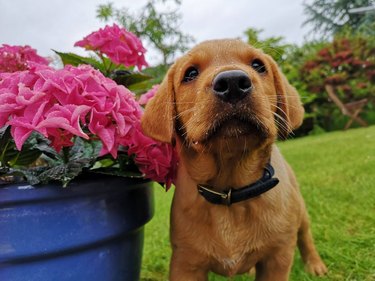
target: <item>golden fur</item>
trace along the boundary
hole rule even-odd
[[[175,62],[168,72],[156,95],[147,106],[141,123],[146,134],[158,140],[175,144],[180,154],[180,160],[171,216],[171,237],[173,252],[170,267],[170,281],[206,281],[209,270],[227,276],[249,272],[255,266],[257,281],[263,280],[278,281],[287,280],[293,260],[295,247],[297,242],[308,271],[316,275],[324,275],[327,270],[315,248],[309,228],[308,216],[293,172],[280,153],[274,143],[278,135],[285,136],[302,123],[304,111],[297,93],[289,84],[271,57],[256,49],[238,40],[215,40],[201,43]],[[276,187],[256,198],[236,203],[230,206],[210,204],[198,193],[197,184],[208,184],[221,192],[229,187],[238,188],[254,182],[260,178],[269,159],[275,170],[275,176],[281,181]],[[229,70],[241,70],[250,77],[252,85],[252,93],[234,105],[220,100],[212,92],[212,82],[217,74]],[[183,82],[186,70],[192,66],[199,70],[199,74],[193,81]],[[259,73],[250,64],[256,59],[264,63],[266,69],[265,73]],[[248,124],[244,125],[244,121],[236,121],[233,116],[241,116]]]

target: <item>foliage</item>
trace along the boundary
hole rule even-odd
[[[359,13],[351,13],[349,9],[373,5],[373,0],[363,0],[355,1],[345,0],[341,1],[329,0],[315,0],[310,4],[304,4],[305,9],[305,13],[308,17],[304,24],[312,23],[314,27],[314,31],[321,31],[325,35],[333,35],[341,32],[343,28],[350,26],[354,30],[359,28],[366,22],[371,21],[372,15],[370,14],[364,16]]]
[[[324,85],[328,84],[335,85],[339,90],[342,98],[347,102],[356,97],[370,97],[371,90],[374,90],[375,74],[375,45],[371,46],[371,41],[367,40],[363,37],[358,37],[348,38],[339,36],[332,40],[334,41],[318,51],[315,58],[307,61],[302,67],[303,75],[310,91],[319,94],[324,91]]]
[[[262,49],[265,52],[273,57],[276,61],[281,62],[284,58],[285,60],[285,54],[287,50],[287,49],[291,47],[291,45],[283,43],[284,38],[282,37],[269,37],[264,39],[260,39],[260,35],[263,31],[262,29],[248,28],[245,32],[245,34],[247,38],[247,42],[254,47]]]
[[[293,85],[297,90],[303,103],[305,110],[304,121],[300,129],[294,132],[294,136],[306,135],[307,134],[320,129],[320,128],[316,120],[317,116],[316,112],[317,110],[317,98],[322,98],[319,102],[324,103],[328,102],[327,98],[318,96],[310,91],[305,81],[301,72],[301,67],[306,61],[314,58],[317,51],[328,43],[321,41],[305,42],[302,46],[290,45],[285,51],[284,55],[285,59],[279,64],[283,72],[286,76],[291,85]]]
[[[142,74],[146,75],[150,79],[145,79],[141,82],[132,85],[129,89],[138,95],[144,93],[144,89],[148,89],[152,87],[153,85],[161,83],[164,77],[168,70],[169,66],[169,65],[160,64],[160,65],[153,67],[149,67],[145,69],[144,69]]]
[[[138,39],[129,35],[128,31],[121,29],[114,25],[97,31],[84,38],[82,46],[95,52],[95,56],[87,57],[57,52],[61,57],[65,65],[63,69],[55,69],[44,64],[34,63],[24,71],[8,72],[0,73],[0,180],[26,180],[31,184],[44,183],[53,180],[61,181],[64,186],[81,173],[92,171],[109,174],[127,176],[143,176],[165,184],[169,187],[173,179],[176,157],[171,145],[156,142],[142,133],[140,122],[143,111],[132,92],[128,89],[149,79],[147,75],[131,71],[136,64],[139,68],[146,64],[143,57],[144,48]],[[114,33],[121,33],[119,41],[108,40]],[[146,93],[145,100],[154,93],[154,88],[150,93]],[[123,59],[124,51],[128,57]],[[120,59],[112,61],[113,57]],[[96,42],[97,37],[102,37]]]
[[[300,68],[308,60],[315,58],[316,52],[326,44],[326,42],[318,41],[314,41],[310,42],[306,42],[301,46],[294,45],[290,45],[285,51],[284,55],[285,59],[280,63],[280,68],[281,66],[283,72],[286,76],[291,84],[298,89],[298,91],[304,103],[309,102],[313,99],[307,86],[301,76]]]
[[[375,5],[374,0],[358,0],[354,1],[350,0],[315,0],[310,4],[304,4],[305,9],[305,13],[308,17],[304,24],[312,24],[314,31],[327,37],[340,33],[346,28],[349,27],[353,30],[360,30],[361,32],[374,35],[374,30],[370,26],[374,27],[375,17],[375,13],[368,13],[364,14],[358,13],[351,13],[350,10],[354,8],[371,6]]]
[[[326,129],[331,129],[330,127],[333,119],[337,119],[341,114],[337,107],[332,103],[327,103],[327,94],[324,88],[326,84],[334,85],[337,90],[339,97],[344,103],[366,98],[373,102],[375,101],[374,93],[375,91],[375,42],[372,38],[356,33],[352,35],[346,33],[341,35],[336,36],[332,42],[321,45],[316,51],[313,57],[306,58],[304,62],[299,69],[301,82],[306,86],[306,90],[311,93],[311,98],[308,103],[304,103],[308,112],[314,113],[318,120],[318,125]],[[367,109],[373,108],[370,102]]]
[[[180,23],[181,15],[175,10],[158,9],[158,2],[168,2],[165,0],[149,0],[140,10],[133,14],[125,8],[119,9],[115,8],[112,3],[99,6],[97,10],[97,17],[107,22],[111,19],[116,21],[139,37],[150,42],[156,50],[160,52],[163,58],[163,64],[166,66],[178,51],[182,52],[186,51],[189,43],[193,41],[192,37],[180,31]],[[173,1],[177,6],[180,5],[180,1]]]

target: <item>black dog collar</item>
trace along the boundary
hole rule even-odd
[[[274,169],[270,164],[266,164],[262,178],[252,184],[246,186],[242,188],[238,189],[229,188],[229,190],[222,192],[218,192],[213,190],[211,186],[207,185],[199,184],[197,185],[199,193],[209,202],[214,204],[218,204],[229,205],[252,198],[256,197],[266,192],[276,186],[279,182],[279,178],[273,178],[274,174]]]

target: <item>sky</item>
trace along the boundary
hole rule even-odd
[[[134,12],[145,4],[147,0],[0,0],[0,8],[2,12],[0,18],[0,44],[21,45],[29,45],[37,50],[40,55],[49,56],[53,54],[52,49],[64,52],[74,52],[82,55],[86,53],[80,48],[73,47],[74,43],[90,33],[104,27],[105,23],[96,18],[96,10],[99,5],[112,2],[117,9],[125,7]],[[286,43],[292,43],[301,44],[310,30],[309,26],[301,27],[305,17],[303,13],[303,0],[205,0],[183,0],[180,8],[181,18],[181,30],[195,38],[195,43],[210,39],[231,38],[244,37],[244,31],[250,27],[264,30],[260,37],[283,36]],[[160,56],[147,45],[146,59],[151,65],[160,62]]]

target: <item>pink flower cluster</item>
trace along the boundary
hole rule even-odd
[[[49,61],[38,55],[35,49],[34,49],[29,46],[12,46],[4,44],[0,48],[0,72],[13,72],[25,70],[29,69],[33,64],[49,65]]]
[[[148,91],[142,95],[141,96],[138,101],[139,104],[144,106],[145,105],[147,104],[149,100],[153,98],[159,88],[160,85],[158,84],[156,84]]]
[[[157,182],[165,183],[167,191],[168,190],[176,177],[177,169],[178,157],[175,151],[170,144],[157,142],[143,134],[139,124],[131,134],[131,139],[128,151],[129,155],[135,155],[135,161],[141,172]]]
[[[126,66],[137,66],[139,70],[144,66],[147,66],[144,56],[146,50],[143,46],[141,40],[132,33],[123,28],[121,28],[115,24],[111,26],[105,26],[102,30],[102,28],[97,31],[93,32],[81,40],[76,42],[74,46],[82,47],[88,50],[98,51],[99,53],[107,55],[115,64],[122,64]]]
[[[51,140],[51,144],[58,152],[62,147],[71,146],[73,137],[77,136],[87,140],[94,139],[100,139],[102,143],[101,156],[109,153],[116,159],[119,146],[127,147],[129,155],[135,154],[135,161],[145,176],[159,182],[166,182],[169,186],[175,172],[173,168],[176,160],[172,147],[166,144],[158,143],[143,135],[140,129],[140,119],[143,111],[130,91],[124,87],[118,85],[112,80],[104,76],[98,71],[89,66],[74,67],[70,66],[57,70],[44,66],[37,65],[26,71],[0,74],[0,128],[6,125],[11,125],[11,133],[19,151],[23,144],[34,130]]]

